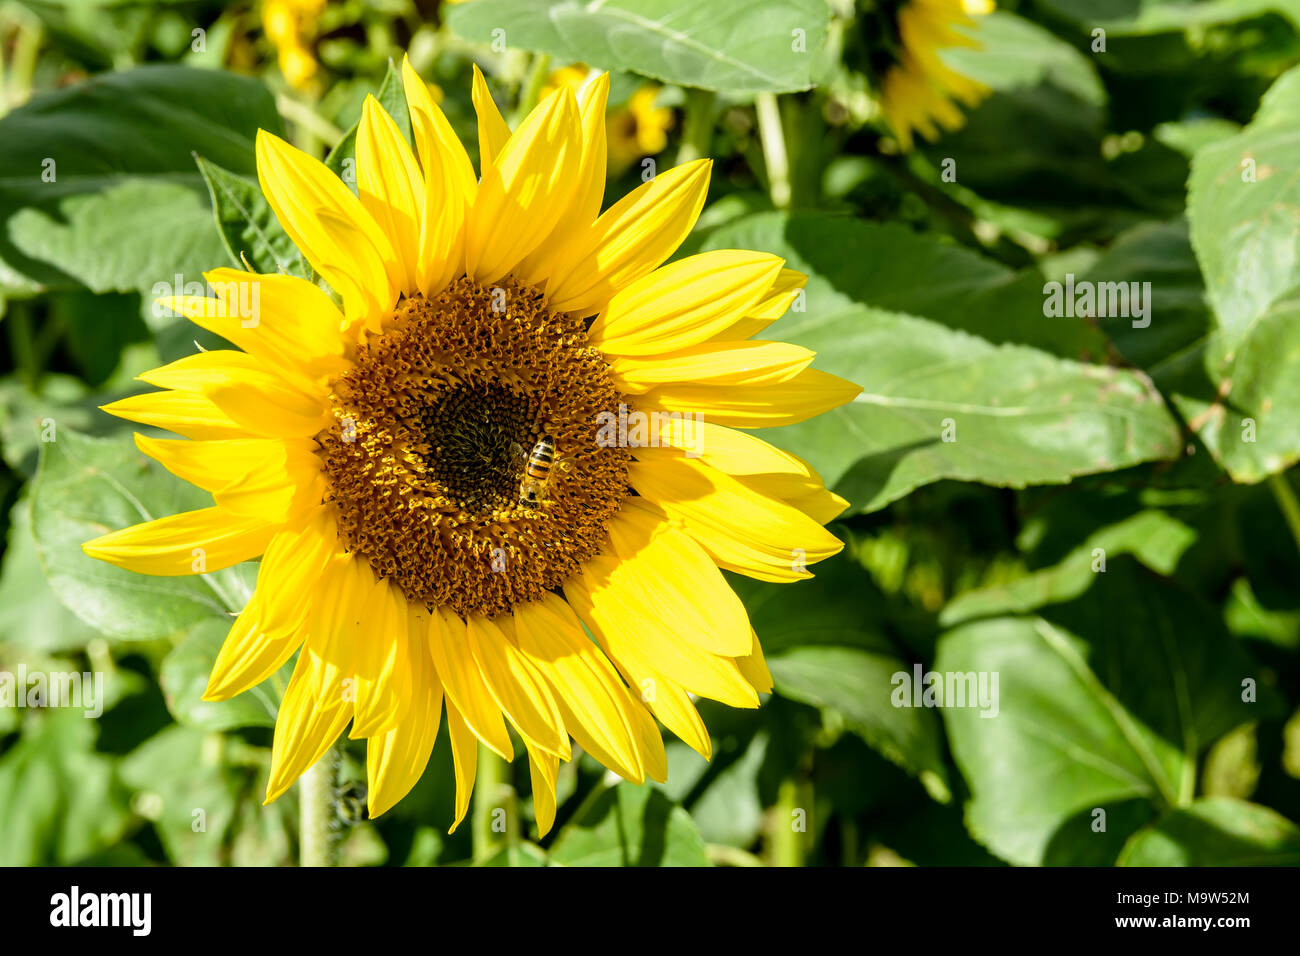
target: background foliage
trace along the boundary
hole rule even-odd
[[[198,505],[202,496],[139,455],[124,424],[94,408],[138,389],[135,374],[216,340],[151,308],[151,286],[246,257],[260,271],[305,268],[254,186],[254,131],[271,128],[343,168],[366,91],[405,114],[389,61],[408,51],[472,151],[469,64],[480,62],[508,116],[557,67],[576,61],[615,71],[611,107],[652,81],[673,122],[658,164],[707,153],[717,160],[709,205],[685,250],[737,247],[776,252],[810,275],[806,311],[789,314],[772,334],[819,351],[819,365],[865,387],[851,406],[768,437],[809,460],[853,506],[835,526],[850,546],[807,583],[778,587],[733,577],[768,653],[777,693],[756,713],[703,705],[716,753],[711,764],[672,742],[667,786],[616,784],[586,756],[562,768],[556,830],[535,841],[524,765],[513,768],[522,829],[480,864],[971,865],[1298,864],[1300,852],[1300,512],[1292,467],[1300,457],[1300,67],[1300,4],[1285,0],[1113,3],[1012,0],[981,23],[982,50],[953,50],[948,61],[993,90],[960,130],[903,156],[882,124],[851,46],[851,6],[819,0],[610,0],[330,3],[306,42],[322,66],[307,89],[287,86],[254,5],[165,0],[0,3],[0,450],[0,670],[99,670],[109,676],[103,718],[62,710],[0,709],[0,864],[282,864],[296,859],[295,799],[261,807],[280,677],[229,703],[199,700],[215,650],[253,583],[255,565],[189,579],[138,577],[83,557],[79,543],[106,530]],[[349,829],[344,858],[354,864],[457,864],[475,856],[469,825],[448,837],[453,783],[445,738],[415,792],[382,819]],[[1152,322],[1043,316],[1043,284],[1069,274],[1081,280],[1152,282]],[[890,675],[922,669],[999,673],[999,713],[892,706]],[[640,182],[638,164],[612,172],[609,197]],[[807,53],[791,54],[791,30],[806,31]]]

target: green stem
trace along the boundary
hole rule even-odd
[[[1282,512],[1298,550],[1300,550],[1300,503],[1293,489],[1283,473],[1275,473],[1268,478],[1268,484]]]
[[[782,867],[802,867],[803,847],[806,836],[796,825],[807,826],[807,808],[801,805],[801,786],[794,777],[787,777],[779,786],[777,804],[773,809],[769,837],[770,858],[773,866]]]
[[[473,857],[475,862],[483,862],[507,846],[513,845],[519,840],[515,817],[515,796],[510,776],[510,764],[480,743],[477,762],[477,772],[472,815]],[[504,832],[499,824],[504,821]]]
[[[281,114],[300,128],[301,136],[306,136],[318,140],[331,149],[343,138],[344,132],[320,115],[308,104],[287,94],[281,94],[276,97],[276,107]]]
[[[791,188],[789,162],[779,105],[775,93],[758,93],[755,98],[755,106],[761,143],[768,175],[769,193],[774,206],[779,209],[789,209],[791,198]]]
[[[516,128],[539,101],[541,91],[550,74],[550,65],[551,59],[549,55],[539,53],[534,56],[529,74],[521,90],[519,101],[513,117],[512,128]]]
[[[710,156],[714,115],[715,94],[711,91],[691,88],[687,90],[683,138],[678,150],[676,162],[680,164]]]
[[[340,756],[337,746],[332,748],[299,779],[300,821],[300,865],[306,867],[321,867],[336,866],[338,862],[338,837],[336,795]]]

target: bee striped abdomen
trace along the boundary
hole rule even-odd
[[[542,482],[548,479],[554,461],[555,447],[553,442],[549,437],[545,437],[536,443],[528,457],[526,465],[526,475],[536,481]]]

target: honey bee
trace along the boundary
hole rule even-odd
[[[531,451],[525,455],[522,446],[517,443],[512,443],[512,451],[522,460],[522,473],[519,492],[519,505],[531,509],[536,509],[540,506],[553,469],[557,464],[555,443],[551,436],[545,435],[534,445]],[[567,462],[560,461],[559,466],[563,468],[567,467]]]

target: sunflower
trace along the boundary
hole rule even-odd
[[[931,142],[939,137],[939,127],[952,131],[961,127],[965,119],[954,99],[971,108],[988,94],[988,87],[948,67],[941,58],[942,50],[955,47],[980,48],[978,40],[969,33],[978,26],[976,17],[993,11],[993,0],[883,0],[871,7],[875,15],[861,18],[871,70],[876,79],[882,112],[904,151],[912,149],[915,131]]]
[[[845,507],[806,463],[741,430],[797,422],[852,399],[859,387],[810,367],[811,351],[749,337],[782,316],[805,280],[772,254],[717,250],[663,264],[691,230],[704,202],[711,166],[705,159],[663,172],[603,212],[607,76],[548,96],[511,133],[475,69],[481,175],[408,62],[402,71],[416,150],[374,97],[366,100],[356,142],[356,195],[322,163],[262,130],[255,145],[260,186],[283,227],[334,294],[303,278],[218,269],[205,275],[214,295],[173,297],[167,305],[240,348],[195,353],[140,377],[160,389],[104,406],[111,414],[175,432],[182,440],[135,436],[139,450],[213,495],[214,506],[143,523],[87,542],[86,553],[124,568],[159,576],[209,572],[261,556],[255,589],[214,662],[205,700],[225,700],[260,683],[298,654],[276,721],[266,799],[271,802],[326,753],[343,731],[367,740],[368,810],[376,817],[400,800],[423,773],[444,713],[458,786],[453,830],[468,809],[479,745],[513,760],[512,726],[529,757],[539,831],[554,822],[556,767],[579,746],[628,781],[665,780],[667,765],[658,721],[707,758],[711,743],[693,696],[754,708],[772,682],[745,610],[719,568],[767,581],[795,581],[843,546],[823,526]]]
[[[318,64],[309,46],[316,34],[318,19],[325,6],[325,0],[264,0],[261,10],[264,33],[276,49],[280,69],[288,85],[299,90],[307,90],[311,88],[319,69]]]

